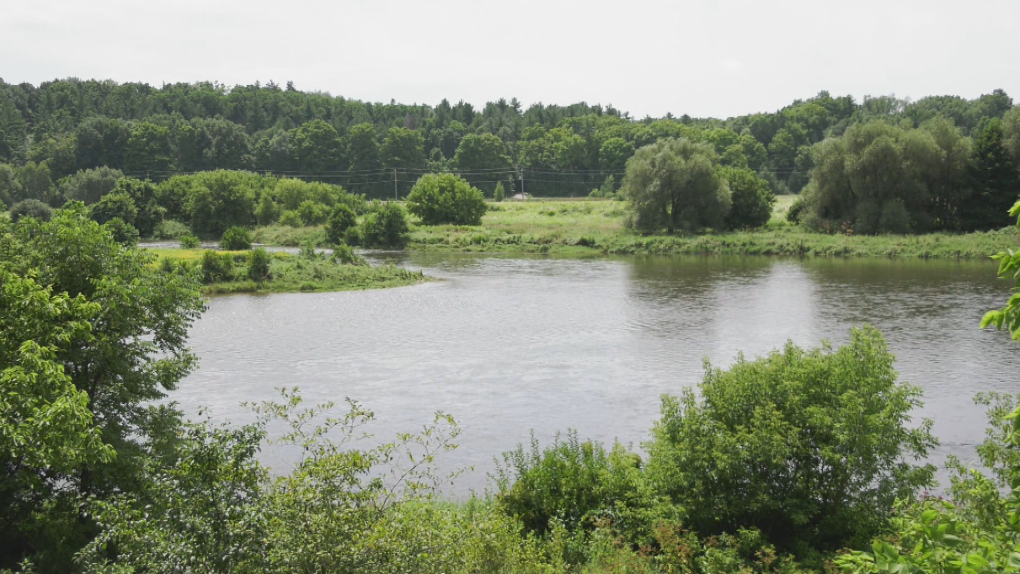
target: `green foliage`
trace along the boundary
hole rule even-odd
[[[776,199],[767,181],[749,169],[725,167],[720,170],[721,176],[727,181],[731,194],[732,206],[725,219],[726,228],[733,229],[758,228],[764,226],[770,220]]]
[[[90,338],[91,324],[100,314],[100,305],[55,293],[32,278],[10,272],[0,261],[0,390],[0,480],[0,528],[4,533],[0,545],[0,568],[12,567],[17,560],[30,553],[56,553],[57,548],[45,546],[57,542],[46,537],[32,538],[31,524],[45,520],[40,502],[54,496],[54,484],[48,483],[48,474],[68,475],[84,465],[108,463],[113,457],[114,451],[104,443],[89,406],[88,393],[75,387],[57,354],[73,340],[85,341]]]
[[[54,211],[46,204],[38,200],[32,199],[26,199],[18,202],[11,206],[10,211],[11,220],[15,222],[24,217],[28,217],[38,219],[44,221],[49,221]]]
[[[352,248],[341,240],[340,242],[334,245],[332,257],[337,262],[345,265],[366,266],[367,264],[364,258],[356,254]]]
[[[106,194],[113,190],[120,179],[124,177],[121,171],[103,166],[95,169],[78,170],[74,175],[66,177],[58,182],[59,195],[66,201],[81,201],[88,205],[96,203]]]
[[[219,244],[220,249],[232,251],[239,251],[251,249],[253,239],[251,231],[242,227],[235,226],[227,229],[221,238]]]
[[[575,431],[569,431],[565,440],[557,435],[552,445],[541,450],[533,436],[530,452],[519,445],[517,449],[503,454],[503,464],[497,469],[496,484],[499,489],[496,499],[497,507],[508,515],[519,519],[527,531],[539,535],[547,535],[557,526],[571,533],[594,531],[600,523],[611,523],[617,532],[623,532],[634,544],[647,544],[653,542],[653,528],[658,521],[677,519],[676,510],[669,507],[652,489],[641,470],[640,458],[617,443],[609,453],[598,443],[579,441]]]
[[[998,229],[1011,223],[1007,212],[1020,196],[1020,163],[1011,157],[1005,143],[1002,122],[997,119],[989,121],[976,139],[973,148],[973,161],[970,167],[970,177],[974,193],[962,206],[960,218],[962,228],[966,230],[977,230]]]
[[[494,188],[494,183],[482,183],[493,179],[492,174],[500,171],[508,172],[512,169],[513,165],[503,141],[498,137],[490,133],[468,134],[461,141],[453,158],[454,164],[461,170],[476,173],[465,177],[471,184],[486,193],[490,193]]]
[[[731,206],[730,192],[725,180],[718,175],[716,154],[710,145],[695,143],[685,139],[665,139],[639,149],[628,163],[621,192],[630,204],[633,216],[629,224],[641,232],[652,233],[665,229],[669,234],[678,229],[694,231],[702,227],[720,227]]]
[[[960,191],[966,163],[962,158],[966,156],[969,145],[958,131],[949,124],[931,123],[920,129],[906,129],[877,120],[870,123],[851,126],[842,137],[827,140],[814,147],[812,181],[804,193],[805,209],[802,221],[812,229],[829,232],[846,229],[865,234],[925,231],[935,228],[956,228],[958,215],[966,203]]]
[[[109,231],[115,241],[126,246],[133,246],[137,244],[139,239],[139,232],[134,226],[118,217],[114,217],[102,225]]]
[[[1013,281],[1013,293],[1003,308],[987,312],[983,317],[980,323],[980,329],[993,325],[1000,330],[1004,328],[1010,333],[1014,341],[1020,341],[1020,251],[1009,248],[1005,251],[1001,251],[991,257],[999,262],[998,277]],[[1017,218],[1016,228],[1020,231],[1020,200],[1018,200],[1009,211],[1010,216]]]
[[[284,212],[280,215],[279,222],[282,225],[292,227],[303,227],[304,223],[299,213],[295,210],[289,210]]]
[[[259,247],[251,251],[248,255],[248,276],[252,281],[260,282],[272,279],[272,275],[270,269],[271,255],[263,248]]]
[[[926,573],[972,572],[977,573],[1020,572],[1020,494],[1017,490],[1020,482],[1020,413],[1015,400],[1003,395],[979,395],[976,401],[989,407],[990,426],[987,440],[977,448],[981,463],[993,473],[990,477],[975,469],[968,469],[953,457],[948,465],[954,472],[949,500],[933,497],[899,501],[886,534],[873,540],[870,552],[846,552],[834,561],[843,571],[857,573],[892,572]]]
[[[409,230],[404,209],[397,203],[387,202],[375,211],[363,217],[357,233],[358,244],[367,247],[392,248],[402,248],[406,243]]]
[[[220,254],[213,250],[205,250],[202,255],[200,267],[202,273],[203,283],[208,284],[226,281],[230,281],[233,277],[233,256],[230,254]]]
[[[786,215],[786,219],[789,223],[796,224],[800,223],[805,205],[803,198],[798,197],[789,208]]]
[[[464,572],[545,572],[537,545],[518,536],[515,523],[485,508],[474,508],[468,512],[429,503],[439,485],[453,477],[439,474],[434,467],[436,457],[452,449],[459,430],[452,418],[441,414],[418,434],[400,434],[395,441],[368,448],[357,445],[364,427],[375,415],[352,401],[346,414],[322,420],[335,406],[329,403],[304,410],[298,395],[286,392],[283,403],[264,403],[254,407],[260,418],[253,424],[235,429],[202,423],[173,426],[152,448],[158,455],[146,469],[145,488],[93,506],[105,529],[86,549],[80,558],[89,572],[118,572],[141,569],[150,572],[208,571],[215,572]],[[297,446],[302,455],[292,472],[272,477],[254,460],[272,422],[286,427],[285,434],[272,443]]]
[[[501,181],[497,183],[493,193],[493,200],[498,203],[505,201],[505,194],[503,182]]]
[[[180,239],[187,235],[191,235],[190,228],[185,224],[175,220],[164,220],[155,226],[152,235],[153,238],[159,240],[169,240]]]
[[[181,248],[186,249],[197,249],[200,245],[200,240],[197,236],[190,234],[185,234],[180,237],[180,244]]]
[[[133,223],[136,219],[138,214],[138,210],[132,197],[126,192],[122,190],[117,192],[112,192],[106,195],[98,202],[91,205],[89,209],[89,213],[91,218],[101,224],[105,223],[116,218],[128,223]]]
[[[333,245],[339,245],[343,244],[345,235],[350,228],[356,226],[357,222],[357,217],[354,211],[347,205],[339,202],[333,209],[328,218],[326,230],[326,236],[327,242]]]
[[[486,204],[482,192],[457,175],[446,173],[423,175],[414,186],[407,199],[408,211],[419,217],[424,225],[456,224],[461,225],[479,225],[486,210]]]
[[[56,211],[49,222],[26,218],[10,223],[0,223],[0,267],[5,272],[33,280],[53,293],[64,294],[77,305],[87,305],[102,313],[102,320],[89,321],[89,328],[71,330],[59,341],[45,335],[33,336],[43,346],[55,345],[52,357],[77,391],[87,396],[94,426],[117,456],[113,459],[68,460],[72,468],[51,469],[34,475],[34,497],[21,498],[15,510],[20,518],[3,526],[8,542],[26,555],[38,551],[52,562],[47,570],[68,571],[71,565],[64,562],[92,529],[91,521],[82,520],[77,500],[90,496],[102,498],[113,492],[133,488],[144,459],[141,447],[155,424],[151,411],[146,405],[158,400],[194,367],[195,361],[185,344],[186,331],[203,308],[195,275],[181,269],[168,274],[152,265],[152,257],[143,252],[117,243],[106,229],[88,218],[85,205],[71,202],[66,209]],[[20,327],[26,335],[43,325],[27,323]],[[7,349],[7,338],[0,346]]]
[[[298,213],[305,225],[319,225],[325,223],[330,214],[330,210],[328,206],[310,200],[306,200],[299,205],[298,209]]]
[[[897,498],[909,497],[933,481],[933,466],[913,466],[909,461],[923,458],[937,442],[930,432],[930,420],[908,429],[911,410],[920,405],[918,389],[896,381],[893,359],[881,334],[871,327],[853,330],[850,344],[835,351],[828,345],[807,352],[789,343],[784,350],[751,362],[742,357],[727,371],[709,368],[699,388],[700,400],[692,390],[663,400],[661,420],[654,426],[648,468],[652,482],[687,512],[686,524],[703,536],[753,527],[779,548],[805,553],[863,543],[881,528]]]

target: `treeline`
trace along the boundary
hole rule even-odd
[[[808,182],[815,162],[812,146],[828,138],[841,136],[851,126],[877,120],[911,130],[936,117],[950,120],[964,137],[977,137],[991,120],[1002,118],[1014,103],[1001,89],[973,100],[952,96],[927,97],[913,103],[886,95],[857,102],[850,96],[834,97],[825,92],[777,111],[726,119],[698,119],[687,116],[637,119],[612,107],[582,103],[565,106],[534,104],[525,109],[517,99],[489,102],[479,110],[464,102],[428,105],[375,104],[269,84],[228,87],[211,83],[171,84],[156,88],[146,84],[66,79],[38,85],[0,83],[0,161],[21,167],[32,162],[54,183],[81,170],[108,167],[135,177],[157,181],[178,173],[223,169],[266,171],[336,184],[371,197],[404,196],[423,172],[457,171],[490,196],[501,181],[509,194],[523,190],[536,195],[581,195],[601,186],[610,175],[618,186],[626,163],[635,150],[668,137],[711,143],[724,166],[753,169],[769,182],[774,193],[799,192]]]

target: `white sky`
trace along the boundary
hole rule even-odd
[[[490,1],[448,0],[402,0],[372,1],[276,0],[0,0],[0,77],[11,83],[46,81],[66,77],[143,81],[158,86],[165,82],[217,81],[228,85],[293,80],[297,88],[371,101],[436,104],[443,98],[468,101],[479,107],[491,99],[517,97],[524,103],[608,103],[637,117],[666,114],[723,117],[776,109],[824,89],[835,95],[894,95],[916,99],[928,95],[952,94],[972,98],[1000,87],[1020,102],[1020,0],[729,0],[707,1],[630,0],[626,2],[544,0]]]

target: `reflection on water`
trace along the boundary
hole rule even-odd
[[[926,406],[918,415],[932,417],[943,445],[932,459],[939,464],[950,453],[973,459],[973,445],[983,440],[984,414],[970,399],[977,391],[1015,392],[1020,353],[1005,335],[975,328],[983,312],[1004,302],[1007,286],[994,278],[994,266],[984,262],[937,262],[869,260],[795,260],[732,257],[630,258],[582,260],[483,257],[460,254],[375,254],[375,258],[426,271],[445,280],[409,288],[362,292],[219,297],[214,299],[191,335],[202,366],[171,395],[190,414],[205,405],[212,416],[242,421],[251,418],[240,402],[273,398],[275,387],[298,385],[310,401],[356,399],[377,412],[376,434],[382,438],[421,427],[437,409],[453,414],[464,427],[459,449],[444,459],[448,467],[474,465],[477,470],[460,481],[459,488],[482,490],[494,456],[527,440],[530,428],[544,441],[560,429],[575,428],[582,437],[630,443],[637,447],[658,415],[659,397],[696,384],[703,372],[703,358],[725,367],[741,350],[749,358],[779,347],[787,340],[815,346],[824,338],[843,344],[851,327],[869,322],[883,331],[897,357],[901,377],[924,389]],[[276,451],[267,454],[268,464],[283,464],[287,454]]]

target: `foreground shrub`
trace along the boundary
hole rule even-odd
[[[687,512],[686,524],[702,536],[754,527],[779,548],[805,553],[813,549],[833,549],[864,543],[885,523],[897,498],[908,498],[933,482],[934,466],[913,466],[910,461],[923,458],[936,443],[928,419],[915,428],[908,428],[910,410],[920,406],[920,390],[897,382],[892,357],[882,336],[873,327],[853,330],[850,344],[835,351],[828,345],[807,352],[790,343],[784,350],[751,362],[740,357],[730,370],[708,369],[697,396],[692,390],[663,400],[662,417],[653,429],[648,470],[652,482]]]
[[[253,240],[251,231],[241,227],[235,226],[227,229],[224,233],[219,244],[220,248],[226,250],[238,251],[250,249]]]
[[[526,531],[545,536],[558,524],[571,533],[579,531],[593,531],[599,522],[611,522],[615,529],[626,534],[633,542],[648,543],[652,542],[652,528],[658,520],[675,519],[674,513],[653,492],[644,479],[638,455],[628,452],[618,443],[608,454],[600,443],[580,442],[575,432],[571,430],[564,439],[558,435],[552,445],[541,450],[533,437],[530,452],[521,447],[503,454],[504,463],[497,469],[496,482],[498,487],[497,506],[506,513],[521,520]]]
[[[339,202],[333,209],[329,216],[326,229],[326,237],[328,242],[335,245],[343,243],[346,231],[357,224],[357,216],[353,209],[347,205]]]
[[[216,427],[209,423],[169,425],[152,446],[155,455],[140,477],[141,488],[89,506],[103,529],[78,557],[88,572],[342,572],[355,574],[384,572],[525,573],[552,572],[542,566],[543,558],[536,542],[519,537],[517,523],[473,501],[463,508],[432,503],[438,484],[435,457],[452,448],[459,429],[451,418],[440,414],[418,434],[402,434],[394,441],[367,449],[355,443],[362,427],[373,419],[373,413],[352,402],[347,413],[316,424],[333,404],[302,410],[297,395],[286,395],[284,404],[266,403],[257,406],[258,421],[242,427]],[[301,458],[290,473],[273,477],[256,460],[270,423],[286,427],[277,444],[300,446]]]
[[[11,206],[10,211],[11,221],[16,222],[23,217],[30,217],[44,221],[48,221],[52,218],[53,211],[51,207],[41,201],[33,199],[28,199],[16,203]]]
[[[409,230],[404,209],[398,204],[391,202],[386,202],[374,212],[367,215],[363,218],[358,234],[359,244],[366,247],[401,248],[406,244],[407,236]]]
[[[407,199],[408,211],[419,217],[424,225],[456,224],[463,225],[479,225],[486,210],[486,205],[483,193],[458,175],[447,173],[427,174],[419,179],[412,189]]]

